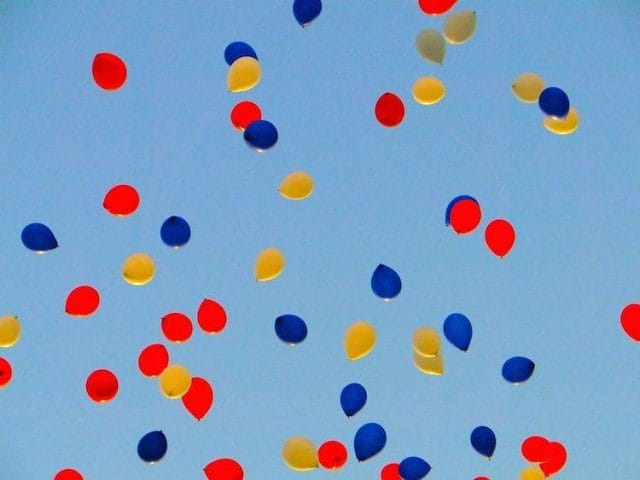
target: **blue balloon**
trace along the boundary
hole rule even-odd
[[[445,320],[443,326],[443,331],[446,338],[451,344],[463,351],[467,351],[472,337],[472,327],[471,323],[467,317],[460,313],[451,313]]]
[[[230,65],[234,63],[238,59],[244,57],[251,57],[257,60],[258,58],[255,51],[250,45],[244,42],[240,41],[234,41],[227,45],[224,52],[224,57],[227,64]]]
[[[555,87],[548,87],[541,92],[538,101],[540,109],[547,115],[550,115],[555,117],[562,118],[566,116],[570,109],[570,102],[567,94],[562,89]]]
[[[496,447],[496,437],[493,431],[488,426],[477,426],[472,432],[470,436],[470,441],[473,448],[482,455],[490,459],[494,452]]]
[[[402,284],[400,277],[397,272],[390,267],[382,264],[379,264],[374,271],[371,278],[371,287],[375,295],[384,299],[387,300],[394,298],[401,292]]]
[[[190,226],[183,218],[176,216],[171,216],[163,222],[160,232],[162,240],[168,246],[176,248],[183,246],[189,241],[191,234]]]
[[[294,0],[293,7],[293,13],[298,23],[304,27],[320,15],[322,8],[322,4],[321,0]]]
[[[354,449],[356,456],[359,461],[364,461],[374,456],[382,450],[386,443],[386,433],[383,427],[376,423],[367,423],[359,428],[356,433],[354,439]]]
[[[350,383],[343,388],[340,395],[340,402],[342,409],[347,417],[350,417],[354,415],[363,408],[367,400],[367,393],[364,387],[358,383]]]
[[[151,431],[143,436],[139,441],[137,449],[139,457],[146,462],[156,462],[163,458],[167,451],[168,446],[166,437],[162,431]]]
[[[244,138],[247,144],[258,151],[262,151],[271,148],[277,143],[278,137],[278,132],[275,126],[271,122],[264,120],[256,120],[248,125],[244,132]]]
[[[535,367],[535,365],[533,361],[525,357],[519,356],[515,356],[505,361],[502,368],[502,375],[505,380],[511,383],[521,383],[529,379],[533,372]]]
[[[448,226],[450,225],[450,219],[451,211],[457,202],[462,201],[460,200],[468,199],[473,201],[477,204],[478,204],[477,200],[473,197],[469,195],[460,195],[451,200],[446,209],[445,216],[445,225]]]
[[[308,332],[307,327],[303,319],[293,314],[285,314],[276,318],[275,323],[275,331],[278,337],[284,342],[291,344],[296,344],[302,342],[306,337]]]
[[[36,252],[45,252],[57,248],[58,246],[57,240],[51,230],[46,225],[39,223],[31,223],[22,229],[21,239],[23,244],[29,249]]]
[[[408,457],[401,461],[399,465],[399,475],[405,480],[419,480],[425,477],[431,471],[431,466],[423,459],[419,457],[414,456]]]

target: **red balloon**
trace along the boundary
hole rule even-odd
[[[380,96],[375,106],[375,115],[377,119],[383,126],[392,127],[399,125],[403,120],[405,112],[405,108],[401,99],[393,93],[387,92]]]
[[[163,333],[168,340],[177,343],[181,343],[187,340],[191,337],[193,330],[193,326],[191,320],[185,314],[177,312],[172,312],[162,317],[161,324],[161,328]]]
[[[84,478],[77,470],[70,468],[66,468],[59,471],[55,476],[53,480],[84,480]]]
[[[380,474],[381,480],[402,480],[399,471],[399,463],[389,463],[382,468]]]
[[[95,82],[102,88],[106,90],[117,90],[125,83],[127,75],[127,71],[125,63],[117,56],[106,52],[102,52],[97,54],[94,58],[92,66],[92,72]]]
[[[134,187],[126,184],[120,184],[112,187],[106,194],[103,201],[103,206],[107,212],[115,216],[126,216],[135,212],[139,205],[140,199],[138,192]]]
[[[431,15],[440,15],[445,13],[453,7],[457,0],[418,0],[418,5],[421,10],[425,13]]]
[[[549,459],[550,455],[547,450],[548,450],[549,441],[540,436],[531,436],[524,440],[521,446],[521,453],[526,460],[533,463],[537,463],[545,461]]]
[[[323,443],[318,450],[318,458],[320,465],[329,470],[334,470],[342,468],[346,462],[348,454],[345,446],[341,442],[334,440],[330,440]]]
[[[250,101],[243,101],[236,104],[233,108],[230,115],[230,119],[233,126],[240,131],[244,131],[248,125],[257,120],[261,120],[261,111],[258,105]]]
[[[118,379],[111,371],[104,369],[98,369],[91,373],[86,380],[86,391],[89,397],[94,401],[98,403],[105,403],[110,401],[117,395],[118,389]]]
[[[620,317],[621,326],[626,333],[633,339],[640,342],[640,304],[628,304],[622,311]]]
[[[503,219],[497,219],[490,222],[485,229],[485,241],[489,249],[496,255],[500,257],[507,255],[513,246],[515,241],[515,231],[512,225],[507,221]]]
[[[462,199],[454,204],[450,213],[450,226],[459,234],[464,234],[472,232],[480,224],[481,218],[481,210],[479,205],[476,201],[469,199]]]
[[[214,399],[214,392],[210,384],[206,379],[198,377],[192,377],[191,385],[186,394],[182,396],[182,401],[187,411],[199,421],[207,414],[213,403]]]
[[[144,348],[139,355],[138,360],[138,367],[142,374],[148,377],[154,377],[160,375],[169,364],[169,353],[165,346],[161,344],[151,344]]]
[[[98,291],[90,285],[83,285],[75,288],[68,294],[65,305],[65,312],[72,316],[83,317],[91,315],[99,308],[100,298]]]
[[[490,480],[489,477],[486,477],[482,476],[481,477],[477,477],[473,480]]]
[[[540,470],[548,477],[562,469],[566,463],[567,457],[567,453],[565,448],[560,442],[549,442],[546,451],[549,459],[539,464]]]
[[[223,307],[214,300],[205,298],[201,303],[198,309],[197,316],[197,321],[201,329],[208,334],[213,334],[221,332],[225,327],[227,320],[227,315]]]
[[[205,477],[209,480],[243,480],[244,473],[240,464],[235,460],[228,458],[222,458],[213,461],[204,468]]]
[[[0,356],[0,388],[2,388],[9,384],[11,380],[12,376],[12,368],[9,362]]]

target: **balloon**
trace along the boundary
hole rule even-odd
[[[474,11],[464,10],[453,13],[446,18],[443,28],[443,36],[450,44],[462,44],[467,42],[472,37],[476,27],[476,14]]]
[[[458,313],[451,313],[445,320],[443,326],[443,331],[446,339],[454,346],[463,351],[467,351],[469,347],[472,336],[472,326],[470,321],[465,315]]]
[[[567,94],[561,89],[557,87],[546,87],[541,93],[538,100],[539,106],[543,113],[560,118],[564,118],[568,113],[570,109],[570,103]]]
[[[634,340],[640,342],[640,304],[629,304],[621,311],[620,318],[621,327],[628,336]]]
[[[293,13],[296,20],[302,27],[305,27],[312,21],[320,15],[322,8],[322,4],[321,0],[294,0],[293,5]]]
[[[10,383],[12,376],[12,368],[9,362],[0,356],[0,390],[6,386]]]
[[[171,216],[163,222],[160,231],[160,235],[162,240],[166,245],[174,248],[178,248],[184,245],[189,241],[191,234],[190,226],[186,220],[178,216]]]
[[[380,475],[380,480],[402,480],[399,471],[399,463],[389,463],[384,466],[381,470]]]
[[[148,255],[144,253],[135,253],[126,258],[122,268],[122,275],[124,280],[129,284],[139,286],[147,284],[153,279],[155,272],[155,265],[153,259]]]
[[[144,348],[139,355],[138,360],[138,367],[142,374],[148,377],[154,377],[160,375],[167,367],[169,363],[169,353],[165,346],[161,344],[151,344]]]
[[[549,460],[551,457],[551,453],[548,448],[550,442],[543,437],[539,436],[530,436],[524,440],[521,446],[521,453],[526,460],[530,462],[537,463]]]
[[[51,230],[46,225],[39,223],[32,223],[24,227],[21,236],[21,240],[25,247],[37,253],[42,253],[57,248],[58,246],[57,240]]]
[[[285,265],[285,260],[284,256],[280,250],[274,247],[270,247],[260,252],[257,257],[255,263],[255,276],[257,281],[267,281],[277,278],[282,272]]]
[[[259,61],[251,56],[244,56],[234,61],[229,68],[227,79],[228,91],[236,93],[250,90],[258,84],[261,78],[261,69]]]
[[[257,60],[258,59],[256,53],[252,47],[248,44],[244,42],[240,41],[235,41],[228,44],[224,52],[224,56],[226,63],[230,66],[237,60],[243,57],[251,57]]]
[[[118,389],[118,379],[111,371],[104,369],[99,369],[92,372],[87,378],[85,386],[87,394],[91,400],[97,403],[105,403],[111,401],[117,395]]]
[[[442,65],[444,60],[446,48],[445,44],[445,40],[441,33],[433,29],[424,29],[417,36],[415,44],[420,55],[428,61]]]
[[[445,13],[453,7],[457,0],[418,0],[418,5],[421,10],[425,13],[431,15],[440,15]]]
[[[488,247],[496,256],[503,257],[509,253],[515,242],[515,231],[512,225],[507,220],[501,219],[492,220],[486,227],[485,232],[485,241]]]
[[[336,470],[342,468],[346,462],[348,455],[346,447],[341,442],[334,440],[330,440],[323,443],[318,450],[318,458],[320,465],[329,470]]]
[[[365,321],[359,321],[352,324],[345,333],[343,344],[346,355],[349,360],[357,360],[364,357],[370,353],[374,347],[376,342],[376,333],[374,327],[369,323]]]
[[[517,99],[525,103],[534,103],[538,101],[541,93],[544,89],[544,80],[538,75],[534,73],[522,73],[515,78],[512,84],[512,90]]]
[[[490,480],[489,477],[486,477],[483,476],[479,477],[475,477],[474,480]]]
[[[112,91],[121,88],[125,82],[127,77],[127,71],[125,63],[117,56],[111,53],[101,52],[94,57],[92,65],[92,75],[97,85],[103,89]]]
[[[126,184],[120,184],[112,187],[106,194],[103,201],[103,208],[109,213],[115,216],[126,216],[135,212],[139,206],[140,200],[139,194],[134,187]]]
[[[471,232],[477,228],[481,220],[481,210],[477,201],[470,199],[462,199],[455,203],[451,209],[450,216],[450,224],[454,231],[459,234],[466,234]]]
[[[519,480],[545,480],[545,475],[538,466],[530,466],[525,468],[524,468],[520,474]]]
[[[405,480],[419,480],[425,477],[431,469],[431,467],[423,458],[412,456],[402,460],[399,465],[399,475]]]
[[[340,395],[340,401],[341,407],[346,416],[350,417],[354,415],[363,408],[367,400],[367,393],[365,388],[360,383],[350,383],[343,388]]]
[[[204,469],[205,476],[209,480],[243,480],[244,474],[242,466],[236,461],[230,458],[220,458],[209,463]]]
[[[318,454],[316,448],[310,440],[302,436],[294,436],[285,441],[282,447],[282,456],[284,461],[291,469],[299,471],[306,471],[315,469],[319,467]]]
[[[417,369],[426,374],[439,376],[444,374],[444,365],[443,361],[442,352],[435,356],[430,357],[426,357],[421,355],[414,351],[413,354],[413,362]]]
[[[539,464],[539,467],[546,477],[548,477],[560,471],[565,465],[567,458],[567,453],[565,448],[560,442],[548,442],[547,451],[549,455],[549,459]]]
[[[374,456],[384,448],[387,439],[385,430],[382,426],[376,423],[367,423],[360,427],[357,431],[354,438],[354,449],[356,456],[359,461],[364,461]]]
[[[233,108],[230,115],[230,119],[233,126],[240,131],[244,131],[250,123],[251,123],[262,118],[262,114],[258,105],[250,101],[243,101],[236,104]]]
[[[183,366],[177,364],[173,364],[166,367],[160,375],[159,378],[159,386],[162,392],[167,398],[174,399],[180,398],[187,393],[191,385],[192,379],[188,370]]]
[[[580,118],[578,112],[571,106],[566,117],[562,118],[552,117],[554,116],[548,116],[543,119],[543,126],[548,130],[558,135],[567,135],[572,133],[577,130],[580,122]]]
[[[286,198],[292,200],[302,200],[308,198],[311,194],[313,190],[314,184],[313,178],[308,173],[301,171],[297,171],[288,175],[281,183],[278,190],[281,195]]]
[[[493,431],[488,426],[477,426],[472,432],[470,438],[470,442],[473,448],[479,453],[489,459],[492,457],[496,447],[496,437]]]
[[[278,142],[278,132],[275,126],[270,122],[266,120],[257,120],[249,124],[244,132],[244,139],[247,144],[248,145],[258,151],[261,152],[273,147]]]
[[[197,321],[201,329],[208,334],[216,334],[221,332],[225,328],[227,320],[227,315],[223,307],[217,302],[211,299],[205,298],[200,305],[197,312]]]
[[[191,337],[193,330],[192,322],[185,314],[177,312],[171,312],[162,317],[161,322],[161,329],[167,340],[177,343],[181,343],[186,341]]]
[[[66,468],[59,471],[55,476],[53,480],[84,480],[84,477],[77,470],[70,468]]]
[[[65,312],[69,315],[79,317],[85,317],[94,313],[99,308],[100,297],[98,292],[94,287],[87,285],[82,285],[73,289],[68,295],[65,304]]]
[[[302,342],[306,337],[308,332],[307,327],[303,319],[298,316],[291,314],[286,314],[277,317],[275,320],[275,331],[277,336],[284,342],[293,345]]]
[[[440,351],[440,339],[438,333],[430,327],[420,327],[414,331],[412,342],[414,351],[420,355],[426,357],[435,357]]]
[[[0,348],[7,348],[11,347],[17,343],[21,334],[21,325],[17,316],[13,315],[0,316]]]
[[[517,384],[527,381],[533,373],[535,366],[534,362],[525,357],[517,356],[510,358],[503,364],[502,373],[503,378],[508,382]]]
[[[395,94],[390,92],[386,92],[380,96],[376,103],[374,111],[376,118],[383,126],[390,127],[395,127],[401,123],[405,114],[405,108],[401,99]]]
[[[371,278],[371,287],[374,294],[385,300],[389,300],[397,296],[401,292],[402,284],[400,277],[397,272],[390,267],[382,264],[379,264],[374,271]]]
[[[412,94],[415,101],[420,104],[425,105],[430,105],[438,103],[446,95],[446,87],[438,78],[425,76],[415,81],[412,88]]]
[[[182,397],[182,402],[186,409],[195,419],[199,421],[206,416],[212,405],[214,400],[214,390],[206,379],[198,377],[193,377],[191,380],[191,384],[189,390]]]
[[[137,449],[138,455],[144,462],[153,463],[162,459],[166,453],[168,446],[166,437],[162,431],[151,431],[143,436],[139,441]]]
[[[459,202],[465,199],[468,199],[472,200],[476,203],[478,203],[476,199],[469,195],[459,195],[450,201],[446,209],[445,214],[445,225],[448,226],[450,225],[451,212],[454,206]]]

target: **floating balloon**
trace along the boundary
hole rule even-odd
[[[429,357],[425,357],[414,351],[413,354],[413,362],[417,369],[426,374],[440,376],[444,374],[444,364],[443,359],[442,352],[435,356]]]
[[[294,0],[293,5],[293,13],[296,20],[302,27],[306,27],[309,23],[319,16],[322,10],[322,4],[321,0]]]
[[[472,37],[476,27],[476,14],[474,11],[464,10],[453,13],[446,18],[443,28],[443,36],[450,44],[462,44],[467,42]]]
[[[46,225],[39,223],[31,223],[24,227],[21,236],[21,240],[25,247],[37,253],[43,253],[58,247],[58,243],[52,231]]]
[[[233,93],[248,91],[257,85],[261,78],[261,69],[259,61],[251,56],[244,56],[234,61],[229,68],[227,79],[228,90]]]
[[[379,264],[374,271],[371,278],[371,287],[374,294],[385,300],[389,300],[395,297],[400,293],[402,286],[401,278],[395,270],[383,264]]]
[[[131,285],[139,286],[147,284],[153,279],[155,272],[155,265],[153,259],[148,255],[144,253],[135,253],[126,258],[122,268],[122,275],[124,280]]]
[[[65,304],[65,312],[69,315],[77,317],[85,317],[91,315],[99,308],[100,298],[98,291],[93,287],[89,285],[82,285],[73,289],[68,295]]]
[[[257,281],[267,281],[277,278],[282,272],[285,265],[285,260],[284,256],[280,250],[274,247],[270,247],[260,252],[257,257],[255,263],[255,276]]]
[[[340,401],[341,407],[346,416],[350,417],[354,415],[363,408],[367,400],[367,393],[365,388],[360,383],[350,383],[343,388],[340,395]]]
[[[106,211],[112,215],[117,216],[126,216],[135,212],[139,206],[140,200],[139,194],[135,188],[126,184],[120,184],[112,187],[106,194],[103,201],[103,206]]]
[[[160,235],[162,240],[166,245],[174,248],[178,248],[184,245],[189,241],[191,234],[190,226],[186,220],[178,216],[171,216],[163,222],[160,231]]]
[[[144,348],[139,355],[138,360],[138,367],[142,374],[148,377],[155,377],[161,374],[169,364],[169,354],[167,348],[161,344],[151,344]]]
[[[483,476],[479,477],[475,477],[474,480],[490,480],[489,477],[486,477]]]
[[[496,437],[492,429],[486,426],[477,426],[472,432],[470,436],[470,442],[472,446],[479,454],[488,458],[489,459],[492,457],[496,447]]]
[[[366,356],[373,350],[376,342],[376,333],[374,327],[369,323],[365,321],[358,321],[350,326],[345,333],[343,345],[346,355],[349,360],[357,360]]]
[[[307,326],[303,319],[298,316],[291,314],[287,314],[276,317],[275,321],[275,326],[274,326],[276,334],[283,342],[293,345],[294,344],[301,343],[307,337]]]
[[[174,399],[180,398],[187,393],[191,385],[192,379],[188,370],[183,366],[176,364],[168,365],[159,376],[159,386],[161,391],[167,398]]]
[[[403,480],[399,472],[399,463],[389,463],[384,466],[381,470],[380,475],[381,480]]]
[[[399,463],[399,475],[405,480],[419,480],[425,477],[431,469],[431,467],[424,459],[414,456],[406,458]]]
[[[385,430],[382,426],[376,423],[367,423],[360,427],[357,431],[354,438],[354,449],[356,456],[359,461],[364,461],[376,455],[384,448],[387,439]]]
[[[469,195],[459,195],[450,201],[446,209],[445,214],[445,225],[449,227],[451,218],[451,212],[454,206],[459,202],[463,200],[468,199],[473,201],[479,205],[476,199]]]
[[[342,468],[346,463],[348,454],[345,446],[341,442],[334,440],[330,440],[323,443],[318,450],[318,458],[320,465],[329,470],[336,470]]]
[[[144,462],[153,463],[162,459],[166,453],[168,448],[167,438],[162,431],[151,431],[143,436],[139,441],[137,449],[138,455]]]
[[[83,480],[84,477],[77,470],[70,468],[66,468],[61,470],[55,475],[53,480]]]
[[[414,100],[418,103],[424,105],[430,105],[438,103],[446,95],[446,87],[440,80],[434,77],[425,76],[420,78],[413,84],[412,93]]]
[[[101,52],[94,57],[92,65],[92,75],[97,85],[103,89],[112,91],[121,88],[125,82],[127,77],[127,71],[125,63],[117,56],[111,53]]]
[[[197,321],[201,329],[208,334],[216,334],[221,332],[225,328],[227,320],[227,314],[223,307],[217,302],[211,299],[205,298],[200,305],[197,312]]]
[[[520,474],[519,480],[545,480],[545,475],[538,466],[529,466],[524,468]]]
[[[497,219],[490,222],[485,229],[485,241],[488,247],[496,256],[503,257],[507,255],[513,247],[515,240],[515,231],[512,225],[507,220],[501,219]]]
[[[17,343],[21,334],[21,326],[18,317],[14,315],[5,315],[0,317],[0,348],[7,348],[11,347]]]
[[[454,346],[463,351],[467,351],[469,347],[473,332],[471,323],[465,315],[458,313],[451,313],[445,320],[443,326],[443,331],[446,339]]]
[[[459,234],[466,234],[471,232],[477,228],[481,220],[481,210],[478,202],[474,199],[461,199],[452,206],[450,214],[450,224],[454,231]]]
[[[302,436],[294,436],[285,441],[282,448],[282,456],[284,461],[291,469],[299,471],[306,471],[315,469],[319,467],[318,454],[316,448],[310,440]]]
[[[214,400],[214,391],[210,384],[206,379],[198,377],[192,377],[190,388],[181,398],[186,409],[195,419],[199,421],[206,416],[212,405]]]
[[[236,104],[233,108],[230,115],[230,119],[233,126],[240,131],[244,131],[247,127],[251,123],[262,118],[262,114],[258,105],[250,101],[243,101]]]
[[[420,355],[426,357],[433,357],[439,354],[440,350],[440,338],[437,332],[433,329],[429,327],[420,327],[413,332],[412,342],[414,351]]]
[[[634,340],[640,342],[640,304],[629,304],[621,311],[620,318],[621,327],[628,336]]]
[[[209,480],[243,480],[244,474],[242,466],[236,461],[230,458],[219,458],[209,463],[204,469],[205,476]]]
[[[313,178],[308,173],[301,171],[297,171],[288,175],[281,183],[278,190],[281,195],[286,198],[292,200],[302,200],[308,198],[311,194],[313,190],[314,184]]]
[[[186,341],[191,337],[193,330],[192,322],[185,314],[177,312],[171,312],[162,317],[161,322],[161,329],[166,338],[170,341],[177,343],[181,343]]]
[[[550,442],[543,437],[535,435],[537,436],[530,436],[524,440],[521,446],[521,453],[526,460],[533,463],[538,463],[549,460],[552,457],[548,447]]]
[[[242,41],[236,41],[229,43],[225,49],[224,54],[225,62],[230,66],[237,60],[243,57],[251,57],[258,60],[256,53],[252,47],[248,44]]]
[[[118,380],[115,374],[108,370],[104,369],[99,369],[92,372],[87,378],[85,388],[90,399],[97,403],[105,403],[111,401],[117,395],[118,389]]]
[[[10,363],[4,358],[0,357],[0,390],[6,386],[10,383],[12,376],[12,369]]]
[[[541,93],[538,100],[539,108],[547,115],[554,116],[558,118],[564,118],[568,113],[570,109],[570,103],[567,94],[561,89],[557,87],[546,87]]]
[[[405,107],[400,97],[390,92],[386,92],[380,96],[376,103],[374,111],[376,118],[383,126],[390,127],[395,127],[401,123],[405,114]]]
[[[421,10],[425,13],[431,15],[440,15],[445,13],[453,7],[457,0],[418,0],[418,5]]]
[[[549,454],[549,459],[539,464],[539,467],[546,477],[548,477],[560,471],[565,465],[567,458],[567,452],[564,446],[558,442],[549,442],[547,449],[547,453]]]
[[[543,119],[543,126],[548,130],[558,135],[567,135],[572,133],[577,130],[580,122],[580,118],[578,112],[571,106],[566,117],[562,118],[552,117],[554,116],[548,116]]]
[[[503,378],[508,382],[517,384],[527,381],[533,373],[535,366],[534,362],[525,357],[519,356],[511,357],[503,364],[502,373]]]
[[[512,84],[512,90],[517,99],[525,103],[533,103],[537,102],[545,86],[544,81],[540,76],[534,73],[522,73],[515,78]]]
[[[445,40],[441,33],[433,29],[423,29],[418,35],[415,42],[416,48],[422,57],[431,62],[442,65],[444,60],[446,48],[445,44]]]
[[[244,139],[247,144],[248,145],[258,151],[261,152],[273,147],[278,142],[278,132],[275,126],[270,122],[266,120],[257,120],[249,124],[244,132]]]

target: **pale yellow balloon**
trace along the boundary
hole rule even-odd
[[[414,351],[420,355],[426,357],[434,357],[439,354],[441,344],[439,334],[433,329],[429,327],[420,327],[414,331],[412,340]]]
[[[554,116],[546,116],[543,120],[543,124],[546,129],[558,135],[567,135],[572,133],[577,130],[580,122],[580,118],[578,112],[572,107],[571,107],[566,117],[562,118],[552,117]]]
[[[364,357],[372,351],[376,342],[376,332],[373,326],[369,323],[365,321],[358,321],[349,326],[344,336],[344,348],[346,355],[349,360],[356,360]]]
[[[21,326],[18,317],[14,315],[5,315],[0,317],[0,347],[5,348],[9,348],[16,344],[20,337],[21,331]]]
[[[425,105],[431,105],[439,102],[446,94],[446,87],[440,80],[434,77],[425,76],[420,78],[413,84],[412,93],[414,100],[420,104]]]
[[[135,253],[127,257],[123,265],[122,272],[123,279],[128,283],[132,285],[144,285],[148,283],[153,279],[155,272],[155,264],[152,258],[148,254],[142,253]]]
[[[539,97],[545,86],[544,79],[535,73],[527,72],[519,75],[515,78],[512,84],[512,89],[515,96],[521,101],[525,103],[532,103],[537,102]]]
[[[314,184],[313,178],[308,173],[301,171],[297,171],[288,175],[282,182],[279,187],[279,193],[284,197],[291,200],[302,200],[310,196],[313,190]]]
[[[462,44],[468,41],[472,36],[475,31],[476,25],[476,13],[473,11],[466,10],[453,13],[446,18],[443,28],[443,36],[450,44]]]
[[[413,362],[416,367],[422,372],[427,374],[441,376],[444,372],[444,361],[441,353],[435,356],[430,357],[426,357],[421,355],[414,351],[413,354]]]
[[[529,466],[522,470],[520,475],[519,480],[545,480],[545,475],[538,466]]]
[[[229,91],[234,92],[241,92],[249,90],[257,85],[261,78],[261,67],[259,61],[252,57],[247,56],[239,58],[233,62],[229,68],[227,78],[227,83]]]
[[[285,259],[283,253],[278,249],[274,247],[264,249],[258,255],[255,262],[255,275],[257,281],[269,281],[279,276],[283,271],[285,264]]]
[[[317,450],[312,441],[302,436],[295,436],[286,440],[282,447],[282,457],[287,466],[296,471],[306,471],[318,468],[319,464]]]
[[[446,47],[444,38],[441,33],[433,29],[423,29],[418,35],[415,42],[416,48],[422,57],[434,63],[442,65],[444,60]]]
[[[188,369],[181,365],[173,364],[166,367],[159,376],[159,385],[160,389],[165,396],[171,399],[178,399],[186,394],[190,387],[192,378]]]

